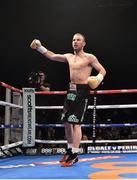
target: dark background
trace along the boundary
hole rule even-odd
[[[33,50],[29,47],[32,40],[35,38],[39,39],[43,45],[54,52],[63,53],[72,52],[71,42],[73,34],[77,32],[83,33],[86,37],[87,41],[86,51],[94,54],[105,67],[107,71],[107,75],[102,86],[98,89],[112,89],[137,88],[136,74],[137,70],[137,55],[136,51],[137,45],[137,5],[136,0],[60,0],[7,0],[1,1],[0,10],[1,15],[0,16],[0,62],[0,80],[7,83],[20,88],[27,86],[27,76],[30,71],[45,70],[48,76],[48,80],[51,84],[52,90],[61,90],[65,89],[69,80],[69,71],[66,64],[57,62],[50,61],[39,53]]]

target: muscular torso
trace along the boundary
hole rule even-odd
[[[70,54],[67,56],[67,60],[69,65],[70,75],[70,79],[72,83],[81,84],[87,84],[87,79],[90,75],[92,70],[91,61],[91,57],[90,59],[89,54],[85,53],[79,56],[77,55]]]

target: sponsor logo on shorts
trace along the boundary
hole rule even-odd
[[[68,118],[68,122],[77,122],[75,123],[79,122],[79,118],[78,120],[77,117],[73,114],[74,115],[70,115]]]
[[[75,101],[76,97],[76,94],[70,93],[68,93],[67,96],[67,100]]]

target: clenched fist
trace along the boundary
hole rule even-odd
[[[30,46],[32,49],[36,49],[42,46],[40,41],[36,39],[35,39],[31,42]]]

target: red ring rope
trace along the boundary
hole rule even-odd
[[[128,93],[137,93],[137,89],[122,89],[118,90],[98,90],[97,89],[96,94],[113,94]],[[55,95],[53,94],[61,95],[66,94],[67,91],[38,91],[34,93],[37,94],[42,94]],[[16,92],[20,92],[21,94],[22,90],[14,87],[5,83],[0,81],[0,85],[4,87],[12,90]],[[90,91],[90,94],[94,94],[95,91]]]

